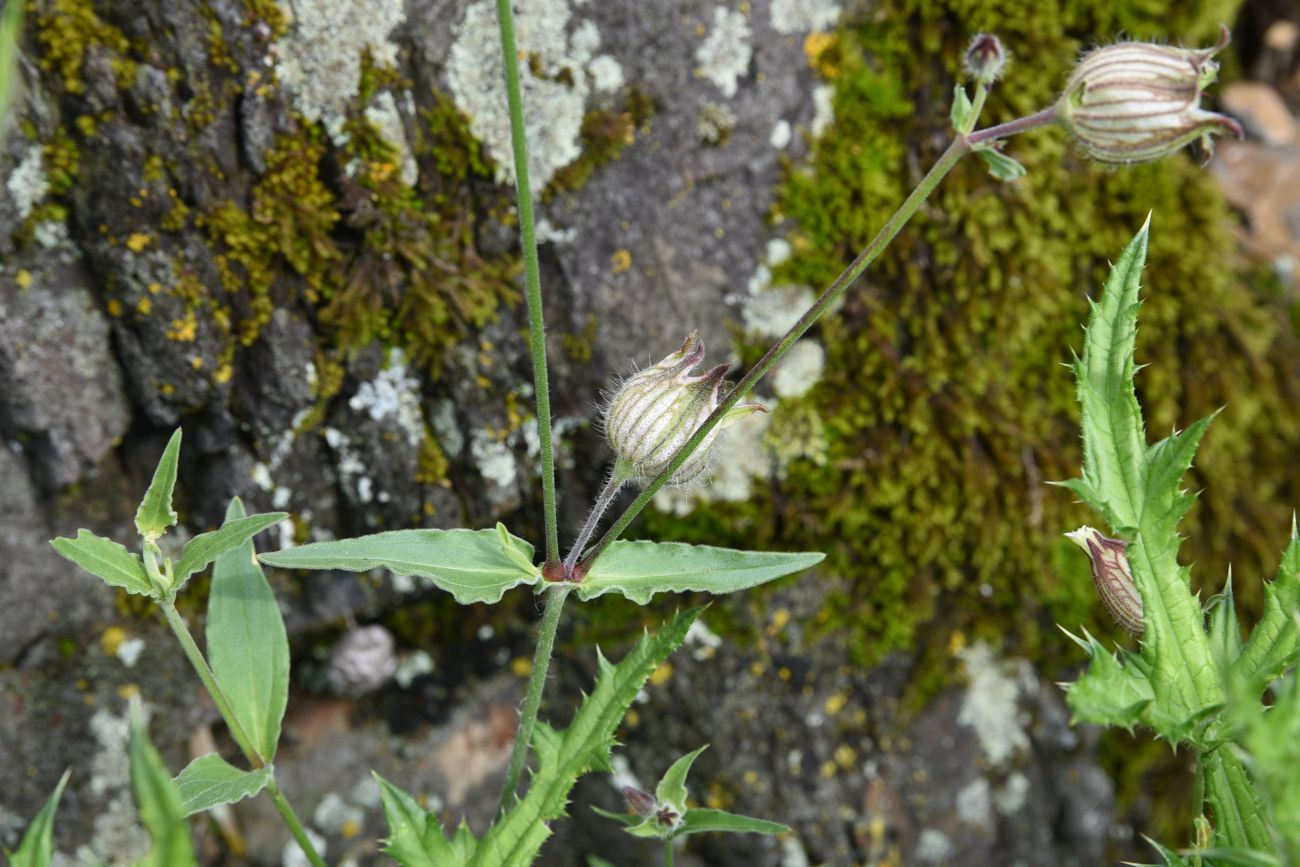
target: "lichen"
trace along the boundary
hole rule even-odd
[[[529,174],[536,189],[545,188],[559,168],[574,162],[582,153],[582,137],[587,98],[595,90],[616,90],[623,77],[614,57],[599,53],[600,35],[595,23],[586,19],[571,27],[570,0],[536,0],[517,9],[515,21],[518,49],[528,61],[520,71],[523,100],[528,107],[526,132],[529,143]],[[472,129],[496,164],[498,182],[514,181],[510,125],[504,82],[501,74],[496,4],[491,0],[477,0],[468,7],[457,29],[445,74],[457,106],[469,117]]]
[[[695,53],[697,75],[710,81],[728,98],[734,97],[737,91],[739,78],[746,74],[752,58],[753,50],[751,43],[752,32],[745,14],[741,11],[719,6],[714,8],[711,27],[705,40],[698,47]]]
[[[309,120],[322,122],[331,136],[338,140],[342,134],[349,107],[360,90],[363,57],[368,56],[378,65],[390,67],[396,65],[398,48],[388,37],[405,19],[404,3],[399,0],[345,0],[298,0],[289,6],[295,13],[288,34],[276,44],[278,78],[293,96],[295,107]]]

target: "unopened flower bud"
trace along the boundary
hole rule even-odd
[[[619,461],[617,472],[627,472],[644,479],[653,478],[667,466],[678,451],[717,407],[721,399],[727,364],[700,375],[691,374],[704,357],[704,344],[692,333],[678,351],[629,378],[613,394],[604,415],[605,434]],[[706,471],[716,436],[721,430],[743,417],[765,409],[757,403],[746,403],[735,406],[710,433],[670,479],[670,484],[681,485],[693,481]]]
[[[1106,537],[1094,528],[1083,526],[1065,536],[1088,552],[1094,583],[1105,607],[1120,625],[1139,638],[1144,630],[1142,600],[1131,573],[1126,554],[1127,543]]]
[[[1090,156],[1102,162],[1124,164],[1154,160],[1174,153],[1191,142],[1202,138],[1208,146],[1211,134],[1229,132],[1241,139],[1242,131],[1236,121],[1224,115],[1204,110],[1199,105],[1203,89],[1215,80],[1219,65],[1211,58],[1229,43],[1226,27],[1218,44],[1208,49],[1189,50],[1147,43],[1123,43],[1102,47],[1083,56],[1071,75],[1056,109],[1059,117]]]
[[[643,817],[648,817],[655,814],[659,808],[657,800],[650,794],[632,786],[626,786],[621,790],[629,806],[634,812]]]
[[[999,39],[992,34],[980,33],[973,38],[964,55],[963,66],[968,76],[973,80],[986,85],[991,84],[999,78],[1004,70],[1007,62],[1007,55]]]

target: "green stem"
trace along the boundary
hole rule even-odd
[[[175,607],[174,600],[167,599],[160,602],[165,618],[208,693],[212,698],[231,735],[253,768],[267,767],[270,763],[252,746],[252,742],[233,711],[228,699],[217,681],[202,652],[198,647],[188,626]],[[291,834],[299,845],[313,867],[326,867],[325,863],[306,834],[297,816],[277,785],[272,774],[268,776],[266,791],[274,803]]]
[[[547,599],[540,629],[527,691],[500,801],[500,809],[504,810],[512,805],[524,767],[536,722],[554,645],[562,608],[570,588],[561,584],[552,584],[547,590]]]
[[[831,284],[780,340],[748,372],[678,451],[670,462],[642,491],[581,561],[579,569],[585,571],[630,524],[727,414],[821,317],[837,302],[898,234],[952,168],[977,144],[985,144],[1053,122],[1058,118],[1054,106],[1028,116],[964,136],[958,135],[869,244]]]
[[[173,599],[160,602],[166,619],[186,655],[215,704],[236,743],[254,768],[262,768],[270,763],[253,747],[252,742],[234,713],[228,700],[183,619],[176,610]]]
[[[673,856],[672,843],[671,839],[664,839],[664,863],[665,867],[673,867]]]
[[[278,787],[273,776],[268,779],[266,790],[286,826],[308,860],[315,867],[326,867],[326,863],[316,850],[294,810]]]
[[[620,459],[611,471],[607,480],[570,551],[565,558],[563,574],[565,580],[569,580],[580,555],[590,539],[600,520],[618,492],[631,476],[629,471]]]
[[[531,189],[528,169],[527,150],[513,15],[510,0],[497,0],[498,16],[511,126],[518,208],[525,273],[530,342],[533,366],[536,410],[541,463],[547,566],[557,566],[560,561],[556,512],[554,457],[544,323]]]

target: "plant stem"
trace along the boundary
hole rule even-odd
[[[964,136],[958,135],[868,245],[832,283],[790,329],[748,372],[678,451],[665,468],[649,483],[583,559],[580,564],[588,568],[628,526],[723,418],[789,350],[799,338],[833,306],[880,254],[907,223],[951,169],[977,144],[988,143],[1053,122],[1056,118],[1055,106],[1031,115]]]
[[[231,735],[253,768],[267,767],[270,763],[253,746],[251,740],[233,711],[229,701],[193,637],[184,619],[176,610],[174,600],[167,599],[160,602],[165,618],[208,693],[212,698]],[[266,790],[292,835],[313,867],[326,867],[325,862],[316,850],[291,806],[278,787],[273,774],[268,777]]]
[[[313,845],[297,815],[271,775],[268,779],[266,790],[285,824],[296,842],[313,867],[326,867],[326,864]]]
[[[568,580],[583,550],[586,546],[603,515],[627,479],[620,462],[617,462],[605,483],[574,544],[565,559],[563,573],[566,580]]]
[[[215,704],[236,743],[254,768],[266,767],[269,762],[253,747],[252,742],[234,713],[225,694],[218,683],[205,658],[195,642],[184,619],[179,615],[172,600],[167,600],[160,603],[166,619],[186,655]]]
[[[673,867],[673,855],[671,839],[664,839],[664,863],[665,867]]]
[[[532,665],[529,683],[500,800],[500,809],[504,810],[512,805],[523,770],[536,722],[541,699],[553,650],[562,608],[570,588],[560,583],[553,583],[546,589],[547,599]]]
[[[534,377],[535,398],[541,465],[547,565],[554,566],[560,562],[557,527],[554,460],[544,322],[524,121],[513,15],[510,0],[498,0],[497,7],[511,127],[518,209],[525,274],[530,344]]]

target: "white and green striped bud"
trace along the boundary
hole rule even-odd
[[[605,436],[619,459],[616,473],[644,480],[657,476],[718,406],[722,396],[728,364],[716,367],[701,375],[691,375],[704,357],[704,346],[695,333],[688,337],[679,350],[652,366],[639,371],[620,385],[611,396],[604,414]],[[707,471],[716,437],[723,429],[741,418],[765,409],[759,403],[747,402],[732,408],[669,480],[669,484],[684,485],[696,480]]]
[[[1234,119],[1199,107],[1203,89],[1217,78],[1218,65],[1212,58],[1228,44],[1229,34],[1225,27],[1219,43],[1209,49],[1183,49],[1148,43],[1120,43],[1099,48],[1084,55],[1074,69],[1057,106],[1058,116],[1089,156],[1106,163],[1127,164],[1160,159],[1199,139],[1210,145],[1210,135],[1228,132],[1241,139],[1242,130]]]

